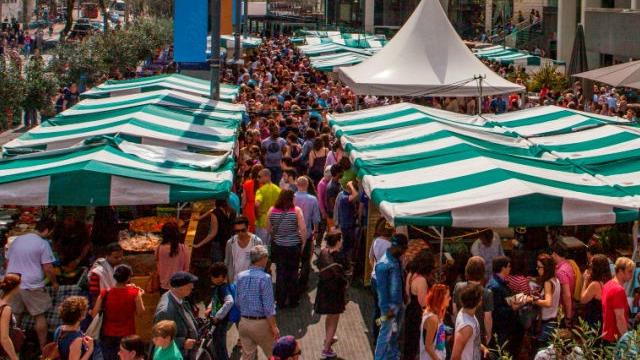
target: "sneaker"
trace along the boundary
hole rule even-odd
[[[337,354],[331,349],[329,350],[324,350],[321,352],[321,356],[320,358],[324,360],[325,359],[332,359],[337,357]]]

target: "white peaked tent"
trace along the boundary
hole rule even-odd
[[[450,23],[438,0],[422,0],[412,15],[398,32],[385,47],[372,57],[357,65],[339,69],[340,79],[353,89],[357,95],[404,96],[480,96],[479,82],[482,84],[482,95],[490,95],[525,91],[523,87],[506,80],[490,70],[467,48]],[[480,76],[484,77],[481,81],[473,79]]]

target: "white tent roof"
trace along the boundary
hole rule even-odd
[[[422,0],[414,12],[401,29],[384,48],[371,58],[355,66],[339,69],[340,79],[360,95],[413,96],[479,96],[478,82],[473,76],[483,76],[482,95],[489,95],[524,91],[523,87],[506,80],[490,70],[464,44],[449,21],[438,0]]]

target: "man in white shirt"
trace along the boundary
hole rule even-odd
[[[485,279],[491,279],[493,272],[492,265],[493,259],[499,256],[504,256],[504,253],[499,235],[490,229],[485,229],[479,234],[479,238],[472,244],[470,252],[471,251],[472,256],[479,256],[485,260]]]
[[[248,231],[249,220],[244,216],[240,216],[236,218],[233,229],[235,234],[227,242],[225,252],[225,264],[228,270],[228,279],[229,283],[233,283],[237,278],[238,274],[243,271],[248,269],[251,264],[250,259],[250,249],[257,245],[263,245],[262,240]]]
[[[35,319],[35,328],[41,349],[46,344],[48,331],[45,314],[52,306],[52,301],[49,295],[44,289],[46,276],[54,290],[57,291],[58,285],[52,264],[55,260],[49,243],[43,238],[51,235],[55,225],[52,219],[43,219],[37,224],[34,232],[18,236],[9,247],[7,255],[7,273],[15,273],[21,275],[20,293],[10,300],[9,304],[20,322],[25,311]]]

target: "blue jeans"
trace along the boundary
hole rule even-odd
[[[379,327],[376,323],[376,321],[380,316],[380,309],[378,305],[378,301],[376,281],[374,278],[371,278],[370,283],[373,296],[374,305],[373,308],[374,308],[372,314],[373,318],[372,327],[372,334],[374,339],[378,339],[377,338],[379,334]]]
[[[391,320],[386,321],[381,324],[376,343],[374,358],[376,360],[400,360],[400,352],[398,340],[402,317],[402,309],[400,309],[395,317]]]
[[[548,346],[550,340],[554,331],[557,327],[558,323],[554,320],[550,321],[543,321],[541,325],[541,331],[537,339],[538,344],[545,347]]]

